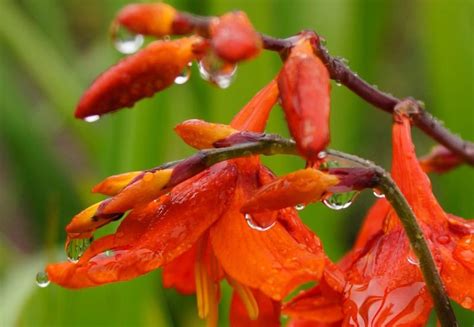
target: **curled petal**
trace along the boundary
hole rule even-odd
[[[320,278],[325,263],[325,257],[322,251],[314,252],[304,244],[298,243],[278,221],[273,227],[263,232],[250,228],[243,216],[239,211],[239,204],[242,200],[241,195],[236,191],[235,201],[222,218],[217,221],[210,229],[210,238],[215,253],[225,272],[234,279],[249,287],[258,289],[274,300],[280,300],[299,284]]]
[[[420,164],[423,170],[428,173],[433,172],[440,174],[448,171],[455,168],[463,163],[463,159],[453,153],[448,149],[440,145],[436,145],[431,151],[428,155],[420,159]]]
[[[188,250],[201,236],[223,213],[229,205],[228,201],[234,192],[237,173],[234,166],[224,162],[219,164],[176,187],[170,194],[159,201],[154,201],[143,207],[133,210],[123,221],[115,234],[107,236],[94,242],[77,263],[63,263],[48,265],[46,270],[51,281],[67,288],[79,288],[95,286],[102,284],[132,279],[170,262]]]
[[[270,113],[273,107],[277,102],[279,93],[277,84],[275,80],[273,80],[256,94],[239,112],[233,119],[230,126],[238,130],[244,131],[261,132],[264,130]]]
[[[197,36],[170,41],[155,41],[139,52],[124,59],[98,77],[83,95],[76,109],[75,116],[80,119],[95,115],[101,115],[125,107],[131,107],[137,101],[145,97],[150,97],[155,93],[173,84],[174,80],[194,57],[193,46],[201,41]]]
[[[117,194],[126,186],[142,173],[141,171],[131,172],[115,175],[108,177],[104,180],[92,188],[92,192],[96,193],[100,193],[106,195],[113,196]]]
[[[255,30],[245,13],[241,12],[231,12],[213,21],[210,28],[211,39],[212,45],[217,55],[224,60],[233,63],[255,57],[260,53],[262,46],[262,41],[260,36]]]
[[[169,181],[173,171],[173,169],[163,169],[152,172],[150,171],[144,173],[141,177],[137,179],[132,183],[127,186],[120,192],[116,195],[108,200],[103,201],[99,209],[101,214],[122,213],[137,206],[145,204],[157,198],[164,193],[165,186]]]
[[[324,149],[328,144],[330,139],[329,126],[330,104],[330,83],[329,74],[326,68],[320,59],[314,54],[309,41],[304,41],[293,48],[278,77],[278,85],[280,92],[280,96],[288,125],[291,134],[296,141],[299,152],[305,157],[312,160],[317,159],[318,153]]]
[[[209,123],[202,120],[192,119],[179,124],[175,128],[175,132],[189,145],[197,149],[203,149],[212,148],[216,141],[224,139],[238,131],[227,125],[221,124]]]
[[[241,212],[248,213],[260,212],[269,210],[273,210],[319,201],[328,188],[334,185],[337,185],[339,181],[337,177],[312,168],[306,168],[289,174],[274,181],[264,186],[255,193],[252,198],[247,201],[242,207]]]
[[[115,22],[118,25],[124,26],[131,31],[139,34],[150,35],[160,37],[168,35],[173,33],[173,21],[176,15],[176,10],[169,5],[162,3],[151,3],[147,4],[131,4],[124,7],[117,15]]]
[[[273,300],[264,294],[256,290],[248,290],[251,292],[251,296],[258,310],[258,315],[253,319],[250,318],[248,312],[248,306],[237,291],[234,291],[231,304],[230,321],[230,325],[233,327],[258,327],[262,326],[271,327],[276,327],[280,326],[280,303]]]

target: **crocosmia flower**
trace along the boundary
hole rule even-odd
[[[341,323],[348,326],[421,326],[425,324],[432,308],[432,302],[425,285],[418,262],[411,249],[398,217],[385,199],[380,199],[372,208],[366,218],[357,241],[351,252],[345,256],[337,266],[326,265],[324,276],[319,285],[309,291],[302,293],[285,305],[284,311],[295,319],[295,326],[308,322]],[[412,208],[421,226],[439,271],[448,295],[466,309],[473,310],[474,288],[474,244],[474,223],[445,213],[432,193],[430,181],[417,160],[410,133],[410,123],[408,117],[398,117],[393,127],[393,152],[392,175]]]
[[[279,303],[293,288],[302,283],[320,279],[327,260],[318,238],[301,223],[294,208],[251,214],[241,212],[241,207],[259,188],[275,179],[274,175],[254,156],[221,162],[190,178],[185,178],[189,166],[186,162],[141,172],[133,172],[110,177],[96,186],[93,190],[109,194],[110,198],[88,208],[73,218],[67,229],[70,244],[90,237],[95,229],[113,220],[120,219],[125,212],[129,211],[115,233],[93,241],[88,249],[74,261],[48,265],[46,271],[51,281],[64,287],[76,289],[132,279],[158,268],[164,267],[163,277],[165,286],[174,288],[186,294],[196,293],[199,316],[207,319],[211,326],[217,322],[217,305],[220,299],[219,282],[225,278],[234,289],[231,318],[235,325],[247,326],[253,323],[269,326],[278,325]],[[245,106],[229,126],[194,120],[181,124],[175,129],[185,141],[197,148],[210,147],[217,141],[241,130],[259,132],[263,130],[270,111],[278,97],[277,84],[273,81]],[[318,180],[322,187],[334,184],[334,177],[328,174]]]

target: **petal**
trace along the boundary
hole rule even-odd
[[[191,119],[177,125],[174,130],[187,144],[197,149],[205,149],[212,148],[215,142],[224,139],[238,131],[227,125],[221,124],[209,123],[202,120],[195,119]]]
[[[169,288],[174,288],[181,293],[187,295],[196,293],[195,274],[196,250],[196,245],[193,245],[190,250],[187,251],[182,254],[169,263],[163,266],[162,278],[164,287]]]
[[[420,164],[423,170],[427,173],[434,172],[439,174],[447,172],[457,167],[463,163],[463,159],[453,153],[448,149],[441,145],[436,145],[438,146],[433,147],[429,154],[420,159]]]
[[[152,202],[146,206],[132,211],[124,220],[115,234],[106,237],[107,242],[99,240],[93,242],[91,246],[80,259],[78,263],[63,263],[47,266],[47,272],[52,282],[70,288],[78,288],[94,286],[107,283],[131,279],[155,269],[164,264],[168,263],[189,249],[208,228],[214,222],[219,218],[226,209],[234,191],[237,173],[234,165],[227,163],[220,163],[176,187],[169,196],[165,196],[163,200]]]
[[[353,250],[363,249],[366,245],[371,239],[382,231],[383,224],[384,220],[387,216],[390,211],[391,207],[390,203],[384,199],[379,199],[369,210],[369,211],[365,218],[356,240]]]
[[[447,217],[443,210],[432,193],[431,183],[427,175],[423,171],[417,159],[414,146],[411,137],[411,130],[409,118],[402,116],[398,121],[393,124],[393,149],[392,176],[409,203],[412,207],[417,218],[430,226],[434,229],[443,229],[447,227]]]
[[[255,95],[239,112],[233,119],[230,126],[238,130],[241,130],[257,132],[262,132],[265,128],[270,112],[277,101],[279,93],[277,84],[275,80],[273,80]]]
[[[72,219],[66,227],[67,234],[78,234],[76,235],[69,235],[75,238],[84,238],[79,234],[89,234],[95,231],[96,229],[122,217],[122,213],[104,214],[100,213],[99,211],[101,207],[108,200],[105,200],[88,207],[73,217]]]
[[[234,279],[249,287],[258,289],[275,300],[280,300],[290,291],[299,284],[313,280],[317,280],[321,276],[325,260],[324,252],[314,253],[306,246],[295,241],[282,225],[278,222],[270,229],[264,232],[258,231],[249,227],[243,215],[239,211],[239,205],[242,201],[244,195],[242,190],[237,189],[234,201],[223,217],[216,222],[211,228],[210,233],[211,242],[215,253],[225,272]]]
[[[328,189],[331,186],[337,185],[340,180],[336,177],[312,168],[306,168],[289,174],[263,186],[243,205],[241,211],[247,213],[253,213],[265,211],[276,210],[283,208],[295,206],[299,204],[307,204],[313,202],[319,201],[323,195]]]
[[[136,172],[131,172],[115,175],[108,177],[104,180],[95,186],[92,190],[93,193],[100,193],[106,195],[113,196],[120,192],[120,191],[142,173],[141,171],[134,171]]]
[[[115,196],[103,202],[98,211],[103,214],[121,213],[138,206],[143,205],[157,198],[165,192],[165,188],[171,177],[173,169],[162,169],[154,171],[148,171],[144,173],[127,186]]]
[[[329,74],[325,66],[322,62],[314,53],[309,41],[305,40],[293,48],[278,77],[278,84],[282,105],[289,128],[291,134],[296,141],[299,152],[305,157],[309,159],[318,159],[317,155],[328,145],[330,137],[329,128],[330,102],[330,83]]]
[[[325,323],[331,323],[341,321],[343,318],[342,305],[342,295],[332,290],[322,281],[321,284],[315,287],[301,293],[283,306],[282,312],[297,320]]]
[[[162,3],[152,3],[148,4],[131,4],[126,6],[118,12],[115,22],[119,25],[124,26],[131,31],[138,34],[150,35],[158,37],[166,36],[172,34],[173,21],[176,15],[176,10],[169,5]]]
[[[228,13],[213,21],[210,28],[211,39],[212,45],[217,55],[224,60],[233,63],[255,57],[260,53],[262,46],[262,41],[260,36],[253,27],[246,14],[240,11]]]
[[[174,80],[192,59],[194,59],[193,46],[201,41],[197,36],[170,41],[156,41],[151,43],[144,49],[139,52],[124,59],[98,77],[83,95],[76,109],[75,116],[81,118],[97,115],[101,115],[125,107],[131,107],[137,101],[145,97],[150,97],[155,93],[173,84]]]
[[[252,290],[253,296],[256,301],[258,308],[258,316],[256,320],[251,320],[248,315],[247,310],[240,296],[234,291],[232,298],[230,314],[230,325],[233,327],[257,327],[261,326],[270,327],[275,327],[280,326],[280,303],[273,300],[264,294],[256,290]]]

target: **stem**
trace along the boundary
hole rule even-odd
[[[317,56],[323,61],[327,68],[332,79],[344,85],[349,89],[367,102],[380,109],[388,113],[393,113],[396,107],[405,101],[394,96],[379,90],[368,83],[361,78],[339,59],[331,56],[326,48],[319,42],[314,42],[315,51]],[[474,166],[474,143],[464,140],[450,131],[441,124],[439,120],[426,111],[420,101],[412,100],[413,104],[417,109],[410,116],[414,124],[427,135],[450,150],[455,154],[459,156],[467,163]],[[199,16],[183,12],[179,12],[179,17],[180,23],[185,23],[186,28],[179,30],[180,33],[188,33],[195,32],[205,37],[209,37],[209,27],[211,20],[217,17],[211,17]],[[283,39],[270,36],[264,34],[260,34],[263,42],[263,47],[267,50],[277,52],[284,57],[300,38],[301,34],[293,36]],[[321,38],[313,31],[304,31],[302,34],[307,35],[311,35],[317,41]]]
[[[457,326],[456,319],[433,258],[421,228],[411,207],[396,184],[385,170],[372,162],[353,155],[334,150],[326,150],[329,155],[353,162],[375,171],[379,187],[383,192],[400,219],[414,253],[420,262],[420,269],[434,304],[435,311],[442,326]],[[171,187],[219,162],[235,158],[257,155],[274,155],[281,154],[298,155],[294,141],[270,134],[260,134],[260,138],[256,141],[232,145],[226,148],[222,148],[201,150],[193,156],[180,162],[175,166],[172,177],[166,187]]]

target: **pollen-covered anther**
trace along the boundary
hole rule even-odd
[[[226,277],[229,283],[233,288],[236,293],[238,294],[244,305],[250,319],[255,320],[259,317],[259,309],[258,304],[250,288],[244,285],[233,279],[229,276]]]
[[[129,30],[138,34],[149,35],[160,37],[173,34],[173,23],[176,16],[176,10],[171,6],[164,3],[150,3],[148,4],[131,4],[126,6],[118,13],[114,22],[114,26],[124,26]]]
[[[256,192],[241,208],[241,212],[245,213],[249,213],[271,211],[303,204],[319,201],[329,188],[339,183],[339,179],[335,176],[325,173],[313,168],[308,168],[299,170],[282,177],[270,183],[265,185]]]
[[[92,192],[95,193],[100,193],[106,195],[113,196],[117,194],[138,176],[143,173],[140,171],[133,172],[129,172],[121,174],[110,176],[105,179],[101,182],[93,187]]]
[[[175,132],[182,138],[185,143],[197,149],[201,149],[212,148],[215,142],[224,139],[237,132],[237,130],[227,125],[221,124],[209,123],[202,120],[195,119],[191,119],[178,124],[175,128]]]
[[[161,169],[161,170],[145,172],[140,178],[136,178],[134,182],[130,184],[100,207],[100,214],[110,214],[124,212],[137,206],[145,204],[156,199],[164,193],[166,188],[165,187],[169,181],[173,171],[173,169]]]

